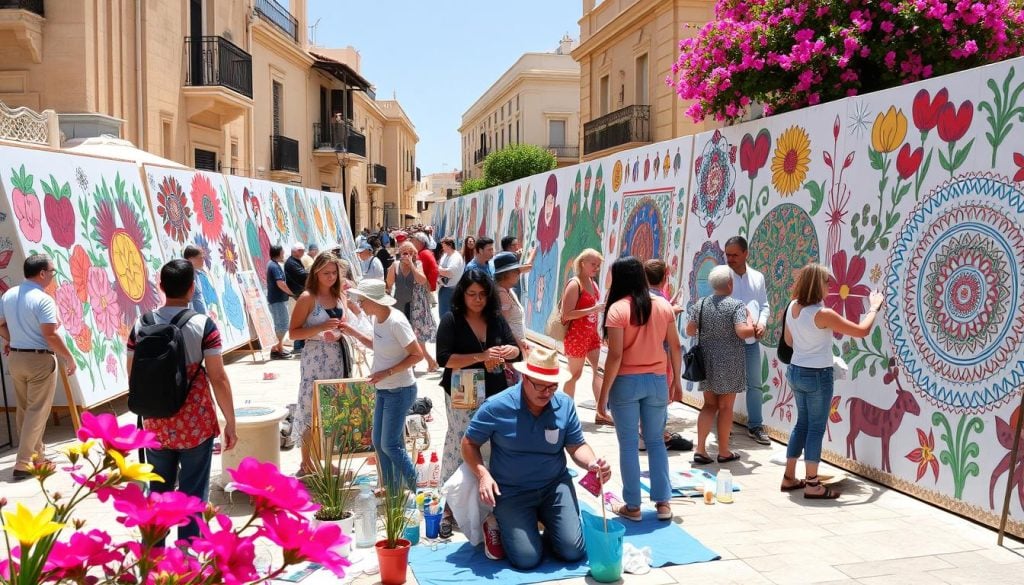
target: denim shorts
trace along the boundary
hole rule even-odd
[[[288,302],[280,302],[278,303],[271,303],[269,307],[274,326],[275,332],[279,337],[289,330],[289,322],[290,318],[288,310]]]

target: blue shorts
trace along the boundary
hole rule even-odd
[[[269,308],[274,325],[276,336],[281,337],[288,331],[290,318],[288,310],[288,302],[269,303]]]

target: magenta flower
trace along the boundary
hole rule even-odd
[[[259,578],[254,568],[255,550],[253,539],[240,536],[232,531],[232,524],[227,516],[218,514],[215,519],[221,530],[214,533],[209,525],[200,524],[202,536],[192,542],[192,549],[198,553],[208,555],[219,573],[219,582],[229,585],[249,583]]]
[[[205,503],[198,498],[176,491],[162,493],[153,491],[147,497],[136,483],[130,483],[114,495],[114,508],[125,515],[117,518],[118,522],[129,528],[138,526],[146,539],[164,536],[172,527],[187,525],[192,516],[205,510]]]
[[[103,566],[116,562],[121,562],[124,558],[124,554],[117,548],[111,547],[111,536],[103,531],[94,529],[87,532],[76,532],[72,534],[68,542],[55,542],[45,564],[44,572],[53,572],[51,578],[55,581],[66,579],[77,582],[84,582],[86,573],[90,568]]]
[[[229,469],[228,472],[231,476],[237,490],[247,494],[253,499],[254,507],[259,511],[288,511],[297,513],[316,511],[319,506],[312,501],[306,489],[298,479],[281,474],[279,468],[274,464],[261,462],[251,457],[247,457],[241,461],[237,469]]]
[[[77,434],[78,439],[83,442],[92,439],[102,440],[107,449],[113,449],[123,453],[142,448],[159,448],[160,444],[156,439],[155,433],[139,428],[133,424],[119,425],[115,416],[105,413],[97,416],[85,411],[81,418],[81,425]]]
[[[314,528],[305,520],[286,513],[263,515],[263,525],[258,534],[267,538],[282,548],[286,564],[294,564],[308,560],[322,565],[340,577],[344,577],[344,567],[349,566],[350,562],[340,554],[341,548],[351,540],[342,533],[340,528],[333,524],[324,524]]]
[[[180,548],[174,546],[149,551],[150,556],[156,554],[156,562],[153,572],[168,577],[160,583],[196,583],[209,582],[214,572],[213,568],[208,566],[205,567],[195,555],[187,554]],[[138,541],[125,543],[124,548],[131,552],[134,558],[141,558],[146,552]]]

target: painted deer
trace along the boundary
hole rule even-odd
[[[896,398],[892,406],[888,409],[883,409],[856,397],[848,399],[849,418],[850,430],[846,439],[847,457],[856,460],[855,440],[861,432],[869,436],[881,438],[882,451],[882,471],[891,472],[889,449],[890,440],[894,433],[900,428],[904,414],[920,415],[920,407],[912,393],[897,387]]]

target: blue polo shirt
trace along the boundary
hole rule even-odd
[[[41,332],[41,324],[58,324],[57,308],[53,299],[34,281],[26,280],[19,285],[7,291],[0,302],[0,320],[6,321],[11,336],[10,347],[20,349],[50,349]]]
[[[478,263],[475,258],[465,265],[465,272],[473,269],[480,270],[484,272],[493,279],[494,275],[493,270],[489,262],[482,264]]]
[[[539,416],[534,416],[525,405],[521,382],[488,399],[477,411],[470,422],[465,436],[477,446],[491,441],[490,473],[498,484],[503,495],[512,495],[523,491],[542,488],[565,474],[567,464],[565,447],[584,444],[585,440],[572,398],[558,391]]]

